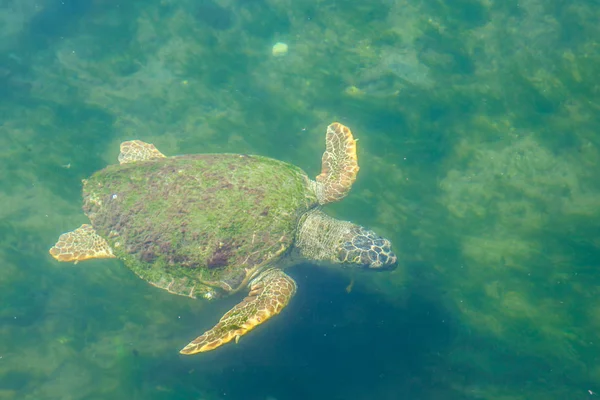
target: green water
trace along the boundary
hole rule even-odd
[[[7,0],[0,3],[0,400],[185,399],[203,400],[394,399],[594,399],[600,391],[600,271],[600,78],[600,9],[596,0],[376,0],[372,1],[210,0]],[[227,152],[260,154],[297,164],[313,177],[319,173],[326,125],[336,120],[348,125],[359,139],[360,174],[348,198],[326,208],[330,214],[365,225],[392,239],[401,264],[393,273],[357,274],[351,293],[345,291],[352,277],[349,271],[322,270],[308,263],[288,270],[300,286],[297,295],[282,314],[241,339],[239,344],[191,357],[179,356],[178,350],[217,321],[240,297],[210,304],[168,294],[140,280],[116,260],[96,260],[76,265],[57,263],[46,253],[60,234],[87,222],[81,210],[81,179],[117,159],[119,142],[135,138],[154,143],[165,154]],[[270,51],[277,41],[289,44],[287,55],[275,58]]]

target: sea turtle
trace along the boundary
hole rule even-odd
[[[181,349],[181,354],[192,354],[212,350],[245,334],[281,311],[296,292],[296,282],[282,270],[303,260],[319,265],[355,266],[373,270],[383,270],[395,267],[397,259],[388,240],[363,227],[327,216],[318,206],[343,199],[349,191],[358,173],[356,142],[348,128],[339,123],[331,123],[326,132],[326,150],[322,158],[322,173],[313,181],[297,166],[265,157],[234,154],[206,154],[166,157],[152,145],[138,140],[123,142],[120,147],[119,165],[110,165],[83,181],[83,210],[91,222],[61,236],[49,252],[57,261],[76,262],[96,258],[120,258],[136,274],[153,285],[175,294],[198,298],[213,299],[245,289],[249,291],[247,296],[223,316],[215,326]]]

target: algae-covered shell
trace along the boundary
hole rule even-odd
[[[295,166],[265,157],[227,154],[180,156],[127,164],[113,165],[95,173],[84,183],[84,209],[97,233],[107,239],[116,256],[123,259],[129,268],[145,280],[174,292],[193,296],[207,291],[202,288],[202,282],[217,282],[228,289],[235,289],[242,285],[248,271],[284,254],[293,242],[299,218],[318,203],[305,172]]]

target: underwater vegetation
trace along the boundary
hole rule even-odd
[[[0,6],[0,399],[115,398],[174,399],[373,399],[583,399],[599,393],[600,261],[600,80],[596,71],[600,62],[600,10],[593,1],[490,0],[350,1],[233,0],[64,1],[9,0]],[[183,360],[176,354],[181,344],[222,315],[237,299],[215,305],[173,296],[145,284],[114,259],[67,267],[55,264],[47,254],[57,235],[85,222],[81,212],[81,179],[116,161],[120,141],[137,139],[154,144],[167,154],[226,152],[263,155],[301,166],[312,178],[319,173],[324,126],[334,119],[349,125],[358,140],[359,178],[345,201],[326,210],[336,217],[371,227],[392,240],[401,265],[394,273],[369,275],[320,271],[308,263],[289,272],[304,290],[285,315],[228,349],[204,359]],[[274,57],[273,45],[286,43],[286,53]]]

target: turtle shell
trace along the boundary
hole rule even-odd
[[[97,172],[84,182],[84,210],[98,234],[108,241],[117,257],[123,259],[128,267],[145,280],[175,293],[196,297],[199,291],[206,293],[206,283],[210,282],[227,290],[234,290],[241,287],[247,272],[267,264],[284,254],[294,241],[299,218],[308,210],[317,205],[317,199],[305,173],[295,166],[265,157],[227,154],[181,156],[110,166]]]

